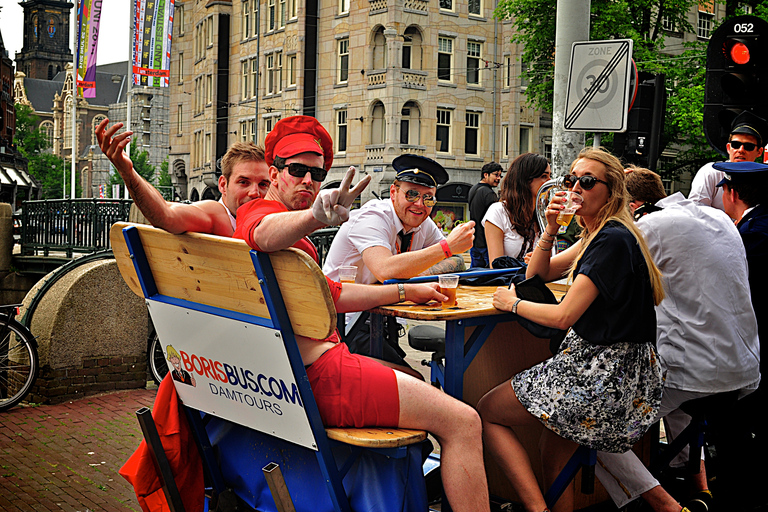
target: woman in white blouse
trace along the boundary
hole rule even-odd
[[[535,219],[535,200],[538,190],[551,176],[551,170],[546,157],[532,153],[525,153],[516,158],[511,164],[501,183],[500,194],[500,201],[492,205],[487,211],[482,221],[484,227],[488,250],[489,261],[491,265],[495,259],[506,255],[522,261],[528,258],[524,257],[531,252],[539,236],[539,229]]]

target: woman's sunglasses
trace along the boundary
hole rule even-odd
[[[570,174],[563,177],[563,182],[567,189],[571,189],[578,181],[582,189],[587,190],[591,190],[598,182],[604,184],[608,187],[608,182],[598,179],[591,175],[584,175],[580,177],[574,175]]]
[[[729,142],[732,149],[737,150],[743,146],[746,152],[750,152],[755,150],[758,146],[754,143],[744,142],[734,140]]]
[[[437,201],[434,196],[430,194],[421,194],[417,191],[413,189],[403,191],[407,202],[413,203],[417,202],[421,196],[423,199],[423,203],[425,207],[434,207]]]
[[[289,174],[294,177],[303,179],[306,175],[307,172],[309,172],[313,181],[321,182],[324,181],[327,175],[328,171],[323,168],[311,167],[304,164],[294,162],[279,168],[281,170],[287,167]]]

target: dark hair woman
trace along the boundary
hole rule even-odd
[[[538,226],[535,220],[535,206],[536,194],[541,185],[550,179],[551,173],[549,163],[545,157],[532,153],[525,153],[516,158],[511,164],[501,184],[500,191],[500,202],[491,205],[481,222],[484,226],[490,264],[498,257],[506,255],[522,261],[532,251],[539,234]]]

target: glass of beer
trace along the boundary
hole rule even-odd
[[[339,269],[339,279],[341,283],[355,283],[357,271],[357,266],[340,266]]]
[[[565,198],[564,209],[557,215],[556,223],[562,226],[568,226],[572,220],[575,213],[581,206],[583,201],[582,196],[577,193],[570,191],[566,191],[563,197]]]
[[[439,288],[440,293],[448,297],[448,300],[441,303],[441,308],[445,309],[452,307],[456,304],[456,294],[459,278],[459,276],[455,274],[442,274],[438,276]]]

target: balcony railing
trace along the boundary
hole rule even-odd
[[[428,0],[404,0],[404,9],[407,10],[418,11],[426,13],[428,9]]]
[[[382,11],[387,9],[387,0],[370,0],[370,11]]]
[[[70,258],[74,252],[88,253],[110,248],[109,230],[115,222],[128,220],[132,200],[118,199],[65,199],[60,200],[25,201],[22,203],[21,228],[21,237],[20,241],[22,254],[29,255],[41,252],[47,256],[52,251],[62,251]]]
[[[367,75],[368,83],[368,88],[375,87],[380,87],[386,85],[386,71],[380,71],[378,72],[374,72]]]
[[[428,73],[427,72],[410,70],[402,70],[402,87],[405,88],[426,90],[426,81]]]
[[[384,155],[385,147],[387,147],[383,144],[376,144],[372,145],[365,145],[366,155],[366,160],[370,161],[373,160],[382,160]]]

